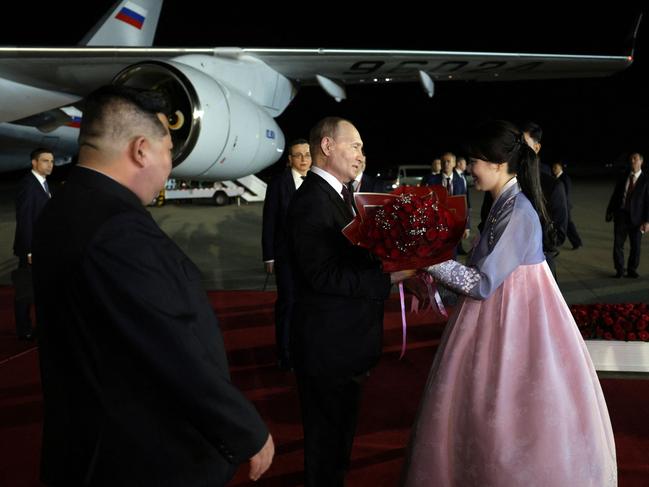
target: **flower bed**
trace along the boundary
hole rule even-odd
[[[649,306],[645,303],[628,303],[624,304],[604,304],[574,305],[570,307],[575,320],[584,339],[594,339],[628,341],[638,341],[649,342]]]
[[[629,303],[625,304],[606,304],[574,305],[570,307],[572,313],[583,337],[596,370],[602,371],[631,372],[649,372],[649,307],[646,303]]]

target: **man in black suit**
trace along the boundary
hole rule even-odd
[[[311,131],[310,144],[314,165],[289,205],[288,220],[291,263],[296,283],[296,298],[291,325],[291,353],[297,377],[305,439],[305,486],[342,486],[349,462],[356,425],[362,383],[368,372],[378,362],[382,347],[383,307],[392,283],[412,275],[412,270],[389,274],[383,273],[380,263],[367,250],[349,243],[341,231],[354,217],[350,194],[346,185],[358,173],[363,157],[361,135],[349,121],[335,117],[322,119]]]
[[[18,338],[24,340],[32,340],[33,330],[30,315],[32,296],[31,268],[32,260],[32,240],[34,225],[51,196],[46,178],[51,174],[54,164],[54,154],[47,148],[38,148],[31,153],[32,171],[21,180],[15,201],[16,217],[16,227],[13,248],[14,253],[19,259],[18,269],[14,272],[15,297],[14,304],[16,331]]]
[[[467,203],[467,207],[470,208],[468,192],[468,187],[464,178],[460,176],[456,170],[456,157],[454,153],[450,152],[446,152],[441,156],[442,170],[438,175],[431,174],[422,179],[421,185],[441,185],[445,187],[449,195],[464,195]],[[470,218],[467,216],[466,227],[462,238],[467,239],[470,235]],[[461,247],[461,242],[459,242],[455,252],[457,253]]]
[[[572,246],[573,250],[579,249],[583,244],[582,240],[571,217],[571,211],[573,206],[571,197],[572,193],[572,184],[571,179],[564,170],[564,165],[560,162],[555,162],[552,166],[552,175],[563,184],[566,196],[568,211],[567,231],[566,235]]]
[[[630,155],[630,171],[626,171],[618,181],[609,202],[606,213],[606,222],[614,220],[614,235],[613,258],[616,273],[613,277],[620,278],[624,273],[624,244],[628,235],[630,243],[630,252],[627,264],[627,278],[638,278],[637,268],[639,264],[642,235],[649,230],[649,178],[642,172],[643,156],[636,152]]]
[[[34,286],[37,315],[41,326],[39,338],[44,405],[41,475],[44,484],[55,486],[190,486],[223,485],[233,476],[238,464],[250,459],[250,477],[255,480],[270,466],[274,450],[272,439],[253,405],[231,384],[224,346],[217,321],[201,283],[200,271],[157,225],[143,206],[153,200],[171,173],[172,143],[162,94],[109,85],[92,93],[83,103],[84,115],[79,138],[79,165],[72,170],[65,185],[46,206],[34,231]]]
[[[290,334],[290,322],[294,299],[293,280],[289,262],[289,252],[286,231],[286,222],[288,206],[291,199],[296,190],[302,183],[311,165],[311,157],[308,140],[303,139],[297,139],[288,146],[288,167],[270,182],[267,189],[263,210],[262,237],[262,250],[266,273],[275,274],[277,290],[277,299],[275,303],[275,329],[277,362],[280,369],[289,370],[291,366],[289,350]]]
[[[359,172],[352,182],[354,192],[375,193],[382,193],[386,192],[386,182],[371,176],[365,172],[366,166],[366,157],[364,153],[362,162],[359,168]]]

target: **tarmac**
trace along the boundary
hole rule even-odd
[[[211,290],[275,290],[274,278],[265,275],[261,254],[262,203],[255,203],[217,207],[202,201],[191,203],[168,203],[162,207],[150,207],[149,211],[161,227],[202,270],[204,287]],[[573,179],[573,204],[572,217],[585,245],[577,250],[572,250],[570,243],[566,241],[556,261],[559,286],[568,304],[609,303],[649,301],[649,234],[643,238],[638,279],[615,279],[612,258],[613,224],[604,222],[605,209],[614,186],[614,180],[585,180]],[[15,226],[14,198],[16,181],[1,181],[0,186],[0,285],[10,285],[10,273],[18,265],[12,249]],[[479,221],[479,206],[483,196],[472,189],[471,200],[475,204],[471,211],[472,239],[477,233],[475,227]],[[624,256],[629,256],[627,243]],[[464,249],[470,246],[464,241]]]

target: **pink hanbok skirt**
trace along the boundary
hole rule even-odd
[[[614,439],[609,416],[599,381],[584,342],[547,264],[520,265],[486,301],[462,298],[448,324],[430,372],[417,419],[413,429],[404,469],[403,484],[410,487],[608,487],[617,485],[617,471]]]

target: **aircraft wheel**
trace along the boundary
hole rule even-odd
[[[215,206],[223,206],[229,203],[229,198],[226,193],[222,191],[219,191],[214,194],[213,198]]]

